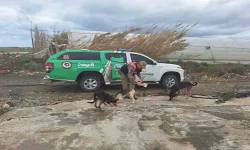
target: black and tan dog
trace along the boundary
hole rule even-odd
[[[113,106],[117,106],[118,99],[114,98],[113,96],[109,94],[104,92],[103,90],[99,90],[95,92],[94,91],[93,98],[94,96],[94,101],[90,102],[87,103],[95,103],[94,105],[95,107],[100,109],[102,112],[101,105],[103,104],[107,105],[108,104],[112,106],[115,105]],[[99,104],[97,107],[97,103],[99,100]]]
[[[170,98],[169,101],[170,101],[175,97],[177,96],[180,90],[185,89],[185,96],[186,94],[189,98],[191,94],[191,89],[192,87],[197,85],[197,82],[181,81],[183,82],[179,82],[181,83],[175,85],[170,88],[170,92],[171,93],[167,94]]]
[[[131,99],[132,99],[132,103],[136,102],[135,101],[135,90],[122,90],[118,92],[115,96],[114,98],[111,94],[105,93],[103,89],[101,89],[93,93],[94,100],[91,102],[87,102],[90,103],[95,103],[94,105],[95,107],[100,109],[102,112],[101,105],[103,104],[107,105],[108,104],[112,106],[117,106],[117,103],[123,100],[124,97],[127,96]],[[97,107],[97,102],[100,101],[98,106]]]

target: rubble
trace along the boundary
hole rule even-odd
[[[0,74],[6,74],[12,72],[9,70],[5,69],[1,69],[0,72]]]

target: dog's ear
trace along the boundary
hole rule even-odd
[[[194,81],[193,83],[192,81],[193,86],[196,86],[198,83]]]

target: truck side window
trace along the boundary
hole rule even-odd
[[[87,52],[67,52],[69,53],[65,53],[59,56],[58,59],[61,60],[100,60],[100,53],[94,52],[91,53]]]
[[[141,55],[134,54],[130,54],[131,56],[132,61],[145,61],[147,64],[152,65],[154,64],[153,61]]]
[[[126,54],[124,53],[106,53],[105,56],[107,60],[110,60],[111,57],[117,58],[121,58],[121,56],[124,60],[124,63],[128,62],[127,61]]]

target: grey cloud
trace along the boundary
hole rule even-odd
[[[193,36],[194,37],[199,36],[197,37],[206,36],[210,36],[225,35],[233,35],[239,33],[239,30],[238,29],[230,30],[222,30],[214,28],[214,29],[203,27],[202,29],[198,28],[195,29],[190,31],[189,34],[189,36]]]
[[[209,2],[208,0],[208,5],[215,6],[221,6],[226,5],[230,3],[234,3],[234,2],[238,3],[239,1],[244,2],[244,0],[243,1],[241,0],[210,0]]]
[[[244,37],[249,38],[245,32],[250,30],[248,26],[250,23],[250,1],[246,0],[210,0],[207,4],[203,6],[202,1],[196,6],[193,1],[178,0],[174,1],[156,0],[148,4],[144,3],[133,5],[135,0],[127,2],[116,0],[99,1],[95,0],[89,1],[85,1],[78,0],[73,2],[63,0],[58,2],[54,1],[52,6],[46,0],[30,1],[32,0],[16,1],[11,0],[1,3],[4,5],[19,7],[20,9],[20,15],[14,23],[7,22],[3,24],[0,24],[0,31],[11,36],[23,36],[26,40],[29,34],[30,22],[30,16],[35,16],[41,11],[46,10],[45,12],[51,11],[55,15],[54,17],[62,21],[56,24],[40,24],[38,25],[44,29],[50,29],[54,26],[61,30],[62,29],[68,30],[73,29],[92,30],[105,31],[111,31],[116,28],[120,31],[125,29],[130,26],[143,27],[143,28],[148,27],[155,23],[159,25],[173,26],[174,24],[183,23],[191,25],[198,22],[199,24],[192,28],[189,33],[189,36],[215,36],[224,35],[228,37],[236,36],[237,38],[244,33]]]
[[[213,0],[208,3],[208,5],[203,8],[188,8],[179,4],[182,1],[177,1],[174,3],[167,1],[162,4],[160,12],[156,7],[154,12],[154,9],[149,12],[143,9],[144,7],[122,5],[119,1],[113,0],[108,1],[110,2],[90,1],[86,1],[81,4],[82,10],[78,14],[70,13],[66,14],[63,19],[74,22],[82,26],[83,29],[92,30],[111,30],[115,28],[125,28],[128,26],[136,26],[143,27],[154,23],[161,24],[171,24],[183,22],[189,24],[193,24],[198,22],[202,26],[218,26],[217,29],[219,32],[214,33],[228,33],[224,31],[219,31],[228,26],[229,29],[235,26],[243,26],[241,23],[247,24],[250,20],[243,16],[247,14],[241,14],[242,10],[246,10],[249,5],[242,2],[244,1],[238,1],[232,0],[228,1],[222,0]],[[207,34],[211,34],[215,32],[208,31],[206,32],[202,32],[197,35]],[[232,8],[230,3],[237,3],[238,7]],[[230,33],[235,34],[235,31]],[[197,26],[197,31],[199,31],[198,28]]]
[[[89,9],[85,9],[84,12],[88,12],[93,19],[88,19],[92,23],[87,23],[81,20],[89,18],[84,17],[75,21],[80,21],[81,24],[89,29],[89,28],[98,29],[105,29],[107,26],[107,30],[110,29],[106,22],[108,20],[114,24],[119,24],[119,28],[123,23],[125,27],[127,25],[143,26],[155,23],[162,24],[170,24],[183,22],[189,24],[193,24],[197,22],[203,26],[217,25],[219,29],[226,27],[232,27],[236,25],[239,26],[244,26],[238,22],[243,22],[246,24],[250,19],[246,19],[242,13],[241,12],[247,8],[246,4],[240,4],[240,1],[237,1],[241,7],[237,7],[233,9],[229,8],[228,4],[233,2],[235,3],[237,2],[233,0],[229,1],[220,0],[218,1],[212,1],[203,9],[196,8],[192,8],[188,9],[186,8],[182,10],[174,9],[170,8],[175,6],[169,6],[170,9],[166,9],[166,11],[155,12],[150,12],[148,13],[144,11],[138,10],[131,11],[127,12],[127,10],[123,8],[118,1],[114,2],[110,2],[110,4],[97,5],[94,1],[85,6]],[[222,31],[218,33],[226,33]],[[100,13],[102,16],[98,16]],[[102,27],[98,27],[98,23],[100,26]],[[207,33],[206,31],[201,33]],[[132,10],[134,8],[129,8]],[[100,21],[93,21],[98,20]]]

